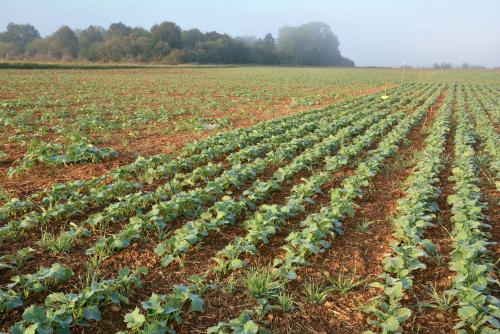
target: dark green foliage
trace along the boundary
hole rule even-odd
[[[332,32],[329,26],[324,23],[315,22],[296,27],[285,27],[281,29],[277,44],[270,32],[263,38],[234,38],[227,34],[221,34],[214,31],[205,33],[197,29],[183,30],[174,22],[166,21],[155,25],[149,30],[139,27],[130,27],[120,22],[111,24],[108,29],[97,26],[90,26],[81,31],[74,31],[65,25],[51,35],[41,39],[37,30],[31,25],[8,24],[7,31],[0,33],[0,58],[19,59],[66,60],[80,60],[100,62],[152,62],[170,64],[188,63],[203,64],[248,64],[326,66],[354,66],[353,62],[340,54],[338,39]]]
[[[9,23],[6,31],[0,34],[0,56],[3,51],[6,54],[3,56],[21,56],[25,51],[28,44],[33,41],[40,38],[39,33],[34,26],[27,24],[19,24]]]

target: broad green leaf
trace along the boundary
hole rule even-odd
[[[145,321],[145,315],[141,314],[139,309],[135,307],[134,311],[131,312],[125,315],[124,320],[127,324],[127,328],[131,328],[134,329],[140,328]]]
[[[98,321],[101,320],[101,313],[97,305],[91,305],[93,306],[86,307],[83,312],[83,317],[87,320],[94,320]]]
[[[32,305],[26,309],[23,314],[23,319],[29,323],[42,323],[46,321],[47,320],[46,315],[46,310],[42,307],[34,305]]]
[[[251,320],[250,320],[246,322],[243,328],[243,334],[257,334],[259,331],[259,327]]]
[[[203,308],[204,302],[202,298],[198,295],[196,294],[192,294],[190,295],[191,303],[191,310],[197,312],[203,312]]]
[[[478,310],[475,308],[471,306],[463,306],[459,308],[457,312],[460,318],[465,319],[473,318],[478,314]]]
[[[397,331],[400,325],[396,317],[390,316],[392,317],[387,318],[381,325],[383,329],[389,332],[393,332]]]
[[[399,322],[400,323],[401,323],[407,320],[411,315],[411,310],[407,308],[399,308],[397,311],[397,318]]]

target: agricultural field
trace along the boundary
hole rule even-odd
[[[59,70],[0,70],[0,332],[25,333],[480,333],[500,333],[499,271],[500,200],[500,71],[406,70],[388,69],[167,67],[139,69]]]
[[[399,80],[399,71],[389,70],[381,77],[369,71],[313,69],[217,68],[182,68],[169,68],[105,70],[43,70],[35,71],[3,70],[0,74],[0,116],[5,130],[0,133],[0,149],[3,153],[0,162],[0,184],[12,197],[22,197],[51,186],[56,182],[62,182],[99,175],[111,169],[134,161],[137,157],[173,153],[186,144],[211,134],[252,125],[263,121],[330,104],[354,96],[369,94],[391,86]],[[22,177],[28,172],[32,174],[30,178]]]

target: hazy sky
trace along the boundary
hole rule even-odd
[[[445,61],[458,64],[464,62],[489,66],[500,66],[500,0],[356,0],[206,0],[43,0],[0,0],[0,30],[3,31],[9,22],[33,24],[44,35],[51,33],[65,23],[73,28],[83,28],[93,23],[107,27],[111,23],[121,21],[128,25],[149,28],[154,24],[167,20],[174,21],[185,29],[196,27],[203,31],[215,31],[228,33],[234,36],[252,35],[260,37],[269,31],[276,37],[280,27],[284,25],[297,25],[313,21],[321,21],[329,24],[341,43],[340,48],[343,55],[352,59],[360,66],[399,66],[404,62],[416,66]]]

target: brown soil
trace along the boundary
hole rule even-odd
[[[61,167],[39,166],[26,173],[18,175],[11,179],[7,175],[8,168],[15,165],[15,160],[21,158],[27,150],[16,144],[7,143],[7,139],[0,141],[5,144],[0,147],[10,158],[0,163],[0,185],[13,197],[22,198],[39,191],[49,188],[56,183],[64,183],[72,180],[85,179],[103,175],[116,168],[131,163],[137,155],[148,156],[163,153],[175,153],[188,143],[205,138],[218,132],[224,131],[228,129],[205,131],[172,131],[171,126],[161,123],[156,123],[153,131],[149,131],[151,124],[146,125],[142,128],[133,129],[141,135],[131,137],[126,131],[115,131],[110,141],[104,144],[117,150],[120,154],[117,158],[98,164],[80,164]],[[289,99],[281,101],[274,101],[271,107],[275,110],[272,114],[266,109],[257,109],[246,111],[243,115],[235,109],[219,112],[215,118],[227,117],[231,118],[231,129],[247,127],[269,120],[297,113],[311,109],[311,107],[301,107],[291,108]],[[356,96],[372,94],[385,87],[375,87],[352,95]],[[336,99],[319,106],[314,106],[315,109],[343,101],[345,99]],[[72,109],[78,106],[72,103]],[[186,98],[186,94],[181,97]]]
[[[135,244],[130,248],[107,260],[104,266],[106,272],[113,272],[127,264],[134,263],[133,268],[137,265],[144,265],[151,270],[144,280],[144,287],[132,300],[131,304],[118,313],[122,316],[131,310],[142,300],[148,298],[152,292],[161,293],[169,293],[173,284],[187,283],[190,276],[195,274],[199,275],[207,272],[214,264],[210,259],[230,241],[239,235],[244,235],[247,231],[239,224],[248,216],[241,216],[235,224],[216,233],[211,234],[194,249],[185,255],[182,268],[176,269],[174,264],[165,269],[159,266],[158,259],[154,254],[154,248],[158,241],[153,235],[148,244],[142,245]],[[243,295],[236,297],[232,295],[226,295],[218,289],[207,292],[203,297],[205,302],[205,312],[199,317],[188,317],[178,330],[183,333],[198,332],[197,325],[217,324],[217,319],[224,319],[231,315],[236,315],[246,307],[254,306],[254,301]],[[304,171],[295,176],[284,185],[281,190],[271,196],[267,203],[283,204],[290,193],[292,187],[311,175],[312,171]],[[110,322],[98,322],[95,330],[106,332],[107,328],[105,324]],[[265,180],[273,174],[268,171],[258,179]],[[224,303],[229,307],[220,309],[220,300],[228,300]],[[172,230],[180,226],[187,221],[176,222]],[[239,194],[237,193],[231,196],[238,198]],[[322,163],[315,168],[321,169]],[[145,262],[138,259],[150,259]],[[247,187],[242,187],[240,193]],[[115,322],[112,327],[116,328]],[[233,304],[236,300],[237,305]]]
[[[104,320],[91,327],[93,331],[105,333],[110,329],[116,330],[118,324],[122,324],[123,314],[131,310],[133,305],[136,305],[139,300],[144,300],[153,291],[160,293],[166,293],[171,290],[172,282],[185,283],[190,274],[203,272],[206,267],[208,257],[195,255],[203,252],[192,252],[187,255],[186,260],[187,266],[178,270],[172,268],[162,269],[158,264],[158,260],[152,251],[157,240],[153,237],[147,245],[137,244],[132,245],[126,252],[121,253],[105,262],[102,269],[105,277],[113,276],[117,269],[126,266],[131,267],[146,266],[153,270],[156,274],[147,276],[145,282],[145,288],[137,293],[133,298],[133,303],[119,312],[114,312],[110,310],[104,310]],[[216,318],[226,318],[228,314],[226,309],[220,307],[222,301],[231,314],[238,314],[241,309],[248,307],[252,301],[243,295],[239,297],[232,295],[225,295],[216,290],[209,292],[204,296],[207,312],[191,321],[189,315],[185,324],[180,328],[181,332],[189,333],[195,324],[201,320],[206,323]],[[214,251],[226,244],[227,240],[244,231],[240,227],[236,227],[228,232],[220,232],[215,239],[211,237],[204,242],[202,247],[204,251],[208,247]],[[304,177],[308,173],[295,177],[279,194],[272,198],[272,203],[279,203],[283,201],[286,193],[288,193],[292,185],[300,182],[300,178]],[[73,254],[69,257],[61,257],[59,262],[73,266],[79,267],[85,263],[80,261],[79,255]],[[41,267],[42,265],[51,261],[59,260],[59,256],[43,255],[47,262],[37,260],[37,266]],[[72,287],[64,285],[60,289],[67,292]],[[33,271],[34,263],[22,270]],[[172,227],[178,227],[187,220],[181,220]],[[79,274],[84,273],[84,268],[77,269]],[[415,136],[414,131],[410,132],[410,138]],[[364,208],[368,203],[359,204]],[[83,253],[83,247],[77,253]],[[347,226],[355,223],[346,222]],[[207,254],[214,254],[209,250]],[[377,210],[375,208],[365,210]],[[74,285],[78,283],[70,281]],[[42,301],[37,298],[36,302]],[[370,239],[371,235],[365,238]],[[309,273],[305,271],[306,276]],[[36,301],[28,301],[31,303]]]
[[[279,257],[280,247],[283,243],[286,236],[290,231],[297,227],[299,222],[308,214],[316,211],[320,206],[328,204],[328,190],[332,187],[338,186],[342,177],[352,174],[352,166],[338,173],[327,186],[326,184],[323,190],[324,194],[314,199],[317,203],[307,208],[307,213],[289,222],[272,238],[270,243],[259,247],[258,255],[248,259],[252,265],[267,264],[271,262],[273,258]],[[240,305],[232,302],[226,305],[223,312],[215,303],[212,309],[207,308],[204,314],[208,316],[202,320],[197,318],[192,324],[185,324],[184,328],[189,328],[188,332],[199,333],[204,332],[205,328],[209,326],[214,325],[221,320],[227,320],[233,318],[239,314],[244,307]],[[273,331],[279,332],[280,329],[296,325],[300,326],[306,322],[301,319],[293,319],[290,324],[279,320],[280,314],[276,315],[271,316],[272,321],[271,326]],[[320,270],[321,264],[310,272],[306,270],[299,274],[299,281],[302,281],[301,277],[317,276],[315,271]],[[232,294],[233,297],[238,296],[237,299],[245,297],[245,304],[251,303],[252,299],[246,296],[242,291],[239,290]],[[290,289],[292,293],[297,294],[296,286]],[[311,311],[310,305],[307,305],[307,314],[310,315]],[[309,319],[307,325],[312,324],[316,319]],[[415,136],[416,130],[411,132],[410,139]],[[346,246],[342,245],[339,249],[345,250]],[[365,208],[364,202],[358,206]],[[305,328],[296,328],[293,330],[302,330]],[[306,306],[305,302],[299,301],[299,302]],[[346,252],[349,256],[351,256],[351,252]],[[217,295],[215,291],[211,295]],[[220,291],[218,295],[223,295]],[[332,253],[339,254],[334,251]]]
[[[359,333],[366,329],[367,316],[362,312],[359,306],[373,298],[376,292],[372,289],[361,286],[344,295],[336,294],[331,295],[323,305],[314,305],[303,296],[303,284],[305,280],[311,279],[320,284],[328,285],[328,278],[335,278],[340,274],[350,275],[355,273],[358,278],[372,281],[384,271],[382,265],[383,254],[392,251],[389,245],[392,239],[392,229],[390,225],[390,220],[394,213],[398,201],[403,195],[401,183],[411,174],[413,163],[413,155],[423,147],[424,133],[429,124],[426,119],[421,127],[412,129],[408,137],[408,143],[400,149],[397,155],[387,160],[385,169],[374,178],[369,189],[363,198],[356,203],[356,213],[353,219],[344,219],[343,224],[344,235],[333,241],[331,248],[323,254],[311,258],[311,266],[298,271],[299,279],[291,284],[288,290],[297,297],[298,312],[273,314],[270,328],[277,333],[294,333],[298,332],[315,333]],[[368,232],[358,231],[357,226],[364,221],[371,222]],[[437,110],[444,97],[443,95],[433,110]],[[429,119],[433,118],[434,112],[429,111]]]

